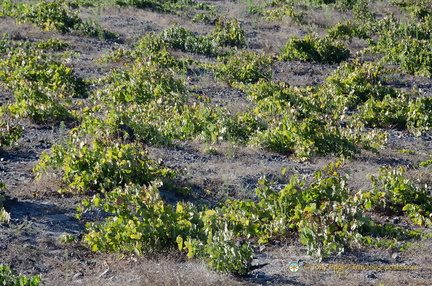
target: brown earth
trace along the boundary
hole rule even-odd
[[[79,237],[85,232],[85,220],[103,218],[101,213],[87,213],[82,221],[75,219],[76,208],[83,197],[63,197],[57,194],[59,179],[55,173],[35,183],[32,170],[42,152],[49,149],[61,135],[58,126],[39,126],[21,119],[20,123],[25,127],[23,136],[16,147],[0,153],[0,179],[5,182],[11,199],[5,203],[6,210],[11,214],[11,223],[0,225],[0,263],[8,263],[21,274],[42,276],[47,285],[379,285],[431,285],[432,277],[431,240],[426,240],[404,252],[396,253],[380,249],[355,249],[319,262],[306,254],[306,248],[296,239],[275,242],[255,249],[254,265],[268,264],[243,277],[223,275],[210,271],[198,260],[190,260],[174,251],[147,255],[143,257],[96,253],[79,244],[62,243],[60,239],[65,233]],[[208,145],[195,142],[180,142],[174,147],[161,148],[149,147],[150,156],[164,161],[167,167],[183,170],[179,183],[193,186],[191,194],[188,198],[179,198],[168,192],[163,194],[168,202],[183,199],[198,201],[220,201],[227,197],[252,198],[259,178],[264,175],[282,185],[295,173],[307,177],[336,158],[315,158],[305,163],[295,162],[289,157],[255,148],[227,144],[215,145],[217,152],[210,153],[204,152]],[[110,50],[129,45],[139,36],[151,31],[159,32],[175,23],[179,24],[199,34],[207,33],[213,27],[199,23],[192,23],[184,17],[131,8],[115,8],[108,6],[81,14],[83,18],[97,17],[104,29],[120,34],[121,43],[42,31],[27,24],[18,25],[11,18],[0,18],[0,30],[22,40],[38,40],[56,37],[70,42],[78,54],[71,65],[81,77],[92,79],[98,78],[109,72],[110,66],[95,64],[93,60],[107,54]],[[350,182],[355,189],[368,189],[368,176],[376,173],[380,166],[407,166],[409,175],[432,185],[430,169],[417,169],[415,164],[427,160],[432,151],[432,132],[418,138],[407,132],[389,130],[390,135],[387,148],[378,155],[365,152],[344,164],[343,171],[351,174]],[[247,1],[205,1],[217,6],[220,12],[241,21],[246,32],[249,49],[276,54],[290,36],[305,36],[309,31],[286,20],[270,23],[246,14]],[[337,66],[292,61],[276,63],[273,67],[275,80],[284,81],[294,86],[320,85]],[[241,110],[249,103],[240,91],[215,81],[211,75],[204,75],[194,80],[215,104],[226,106],[231,110]],[[418,86],[426,95],[432,95],[432,83],[430,79],[402,75],[386,83],[405,90]],[[322,33],[324,25],[333,25],[346,14],[333,11],[334,15],[330,21],[317,11],[311,21],[311,27]],[[396,271],[353,269],[356,265],[403,266],[419,266],[413,270]],[[405,217],[381,217],[384,222],[398,220],[400,225],[411,225]],[[299,273],[290,273],[288,265],[294,261],[300,263]],[[13,97],[1,89],[0,94],[1,103],[9,102]],[[353,54],[365,44],[353,42],[349,44]],[[402,149],[414,150],[413,155],[396,152]],[[281,174],[282,167],[287,169],[286,175]],[[212,190],[209,195],[203,190]]]

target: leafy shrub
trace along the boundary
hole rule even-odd
[[[2,16],[11,16],[16,17],[18,23],[22,23],[26,22],[31,23],[47,31],[53,30],[64,33],[69,32],[82,23],[82,21],[77,15],[77,14],[71,11],[66,1],[56,1],[50,2],[43,0],[37,2],[33,4],[23,3],[19,3],[15,4],[8,0],[3,2]]]
[[[202,141],[215,143],[220,141],[224,141],[246,142],[249,137],[259,126],[259,122],[254,118],[242,113],[238,114],[230,114],[226,109],[207,105],[203,103],[198,105],[186,105],[172,110],[171,117],[166,119],[161,123],[165,134],[170,138],[183,140],[192,139],[196,139]]]
[[[4,202],[9,198],[7,194],[2,190],[6,188],[5,182],[4,184],[0,179],[0,222],[7,223],[9,223],[11,218],[9,213],[6,211],[3,205],[3,201]],[[1,275],[0,277],[0,283],[1,281]]]
[[[148,8],[152,10],[164,12],[169,12],[173,13],[177,10],[195,8],[205,8],[211,7],[206,4],[202,3],[197,3],[193,0],[116,0],[116,4],[120,6],[131,6],[139,8],[144,9]]]
[[[304,13],[298,12],[294,9],[293,3],[287,3],[287,1],[281,0],[273,0],[262,8],[258,6],[253,7],[252,10],[255,14],[259,11],[269,7],[270,9],[264,11],[262,14],[264,14],[268,20],[280,19],[285,16],[289,17],[297,23],[302,24],[304,23],[303,19]]]
[[[398,214],[406,213],[413,222],[419,225],[425,225],[432,228],[432,199],[430,195],[430,191],[424,186],[419,186],[411,180],[404,177],[405,169],[401,168],[390,170],[392,169],[381,168],[379,177],[370,176],[373,183],[373,188],[371,192],[378,195],[380,198],[376,205],[377,208],[383,210],[389,210]]]
[[[133,51],[119,51],[108,58],[118,61],[125,59],[132,62],[128,70],[117,70],[103,79],[101,83],[108,83],[93,96],[97,99],[103,101],[108,108],[107,117],[110,126],[115,128],[120,124],[126,124],[135,131],[136,140],[142,140],[148,143],[167,145],[171,139],[189,140],[194,139],[209,142],[216,142],[222,140],[232,140],[245,141],[257,126],[257,121],[243,114],[230,114],[226,109],[209,105],[202,97],[193,99],[194,103],[188,103],[190,95],[181,79],[178,79],[177,72],[182,73],[186,70],[187,63],[174,59],[158,41],[147,38],[138,44]]]
[[[303,40],[296,37],[292,37],[286,44],[281,53],[280,58],[283,60],[290,60],[294,59],[298,60],[311,61],[331,64],[335,63],[339,63],[348,59],[350,54],[349,50],[345,48],[343,44],[339,42],[334,41],[327,38],[320,39],[313,35],[307,35]]]
[[[221,17],[216,24],[216,29],[212,30],[208,37],[213,38],[216,43],[220,46],[227,46],[236,47],[240,48],[246,45],[245,33],[240,24],[236,19],[227,20]]]
[[[172,73],[174,72],[179,73],[185,73],[188,66],[191,62],[188,57],[180,58],[176,58],[166,50],[171,46],[163,40],[162,41],[163,36],[152,33],[148,33],[137,43],[133,45],[133,49],[128,50],[124,49],[120,49],[114,50],[104,57],[96,61],[99,62],[119,62],[125,64],[132,64],[142,62],[147,62],[145,64],[159,67],[168,70]]]
[[[70,47],[69,43],[66,42],[58,39],[56,38],[52,38],[45,41],[42,41],[35,43],[35,47],[42,50],[43,50],[64,51],[70,48]]]
[[[432,159],[425,161],[420,163],[419,165],[422,167],[425,167],[432,166]],[[432,155],[430,155],[428,156],[432,158]]]
[[[209,6],[205,8],[202,10],[206,10],[204,12],[200,12],[195,15],[191,20],[193,22],[202,22],[206,24],[210,24],[213,25],[217,23],[220,18],[220,17],[217,13],[214,6]]]
[[[432,45],[430,40],[421,40],[413,39],[407,38],[409,39],[403,39],[399,41],[398,45],[393,48],[388,50],[384,60],[388,62],[393,62],[400,65],[401,69],[407,72],[407,73],[427,77],[432,77]]]
[[[118,37],[114,33],[104,30],[100,26],[93,22],[83,22],[81,18],[71,8],[69,2],[64,0],[54,1],[40,0],[34,3],[21,3],[23,2],[14,3],[9,0],[5,0],[2,4],[1,16],[11,16],[16,18],[18,23],[30,23],[46,31],[57,31],[61,33],[65,33],[75,31],[80,31],[82,34],[94,37],[95,35],[105,39]]]
[[[333,154],[351,157],[360,151],[361,147],[374,150],[386,141],[386,134],[378,132],[367,133],[358,131],[365,129],[361,121],[344,122],[345,105],[343,100],[339,101],[331,89],[325,87],[316,89],[310,88],[302,89],[287,87],[286,85],[269,82],[261,82],[244,89],[256,101],[257,105],[254,111],[255,115],[261,119],[266,127],[259,130],[251,137],[250,144],[261,146],[277,152],[293,154],[301,161],[316,155]]]
[[[106,197],[103,201],[99,196],[95,196],[91,201],[85,200],[82,207],[99,207],[115,215],[106,219],[103,223],[94,222],[87,225],[89,231],[84,240],[92,246],[93,251],[102,250],[100,251],[129,252],[133,251],[139,254],[160,250],[171,247],[175,245],[175,237],[181,232],[177,232],[177,228],[182,228],[181,224],[171,224],[176,220],[177,214],[172,205],[166,205],[159,195],[158,188],[162,185],[157,182],[149,182],[148,186],[136,186],[130,185],[123,188],[118,188],[106,193]]]
[[[177,0],[166,1],[156,0],[148,0],[150,1],[144,0],[116,0],[116,4],[120,5],[121,6],[132,6],[143,9],[146,8],[150,8],[154,10],[164,11],[164,2],[177,2]]]
[[[189,258],[198,257],[206,261],[211,268],[221,272],[227,272],[245,275],[250,269],[253,252],[251,246],[255,240],[260,244],[296,233],[308,249],[308,253],[322,259],[335,252],[342,252],[348,247],[366,244],[371,244],[376,246],[402,248],[409,244],[398,245],[399,240],[422,237],[419,232],[409,232],[400,227],[389,224],[385,225],[376,224],[370,217],[363,215],[368,209],[381,207],[381,198],[384,193],[380,191],[361,191],[353,195],[348,186],[348,176],[338,173],[341,161],[331,164],[320,171],[314,173],[313,180],[306,182],[294,175],[281,191],[271,189],[271,183],[263,178],[257,191],[257,201],[228,200],[221,206],[212,208],[180,202],[175,207],[164,202],[161,198],[158,190],[161,186],[160,182],[152,182],[144,186],[129,185],[106,193],[104,199],[97,195],[90,200],[83,200],[82,211],[93,208],[100,208],[113,215],[106,218],[105,222],[94,222],[87,224],[88,233],[83,239],[96,251],[135,252],[139,254],[171,248],[177,244],[180,251],[186,250]],[[412,189],[403,187],[399,189],[404,198],[408,199]],[[423,196],[416,196],[415,200],[429,199]],[[397,187],[395,183],[390,183],[390,188]],[[406,179],[398,178],[396,184]]]
[[[15,270],[11,269],[10,265],[5,264],[1,263],[3,264],[0,264],[0,284],[4,285],[13,286],[32,286],[45,285],[40,276],[33,276],[29,278],[28,278],[24,276],[18,276]]]
[[[14,141],[15,142],[21,137],[23,129],[21,126],[11,126],[8,122],[4,122],[4,121],[0,119],[0,150],[13,145]]]
[[[223,63],[209,68],[213,70],[216,77],[231,84],[235,82],[248,83],[254,83],[262,79],[270,79],[272,75],[271,66],[274,63],[275,59],[269,56],[246,51],[242,51],[231,56],[221,58],[217,58]]]
[[[386,97],[381,101],[377,101],[372,99],[368,100],[364,105],[359,108],[360,113],[358,115],[363,122],[368,126],[373,127],[379,127],[394,128],[402,130],[408,129],[409,130],[417,135],[419,135],[429,130],[432,126],[432,99],[428,97],[414,97],[407,95],[401,95],[396,98]]]
[[[418,238],[420,233],[410,232],[395,226],[376,225],[371,218],[363,215],[367,209],[378,206],[380,193],[375,193],[360,191],[353,196],[347,185],[348,176],[340,174],[337,170],[341,163],[337,162],[328,165],[321,171],[315,172],[313,181],[308,184],[299,181],[298,177],[292,177],[289,184],[278,193],[268,187],[268,183],[264,183],[262,191],[270,205],[277,206],[276,210],[280,211],[283,216],[288,218],[288,225],[292,228],[297,229],[301,240],[308,248],[308,253],[322,259],[334,252],[342,252],[348,247],[365,244],[387,247],[397,247],[392,239],[382,239],[385,237],[394,238],[402,240],[408,238]],[[376,200],[369,200],[372,196]]]
[[[390,2],[394,5],[402,8],[409,11],[411,15],[420,20],[424,20],[431,16],[432,14],[432,2],[429,0],[394,0]]]
[[[356,60],[351,63],[343,63],[327,80],[324,89],[331,93],[336,101],[341,100],[343,105],[350,109],[355,109],[360,105],[371,99],[379,101],[383,100],[386,96],[394,98],[401,94],[396,89],[382,85],[381,83],[384,75],[390,72],[380,64],[369,62],[363,62]]]
[[[160,197],[158,189],[161,185],[160,182],[153,182],[145,186],[127,186],[123,188],[119,188],[107,193],[105,200],[96,196],[90,201],[86,199],[83,203],[84,209],[95,207],[101,208],[114,215],[102,223],[94,222],[87,225],[89,232],[84,239],[95,251],[134,252],[139,254],[158,251],[178,245],[180,250],[186,247],[189,251],[188,257],[193,258],[195,255],[208,261],[211,268],[218,271],[245,274],[250,266],[252,258],[252,250],[246,245],[238,248],[232,241],[232,234],[220,226],[215,219],[215,212],[204,207],[196,206],[179,202],[175,208],[171,205],[167,205]]]
[[[426,22],[410,21],[407,23],[403,23],[393,17],[388,17],[370,24],[369,30],[375,31],[378,37],[376,41],[369,39],[368,42],[370,46],[367,50],[382,55],[381,61],[389,63],[398,64],[403,71],[412,74],[427,77],[431,76],[431,52],[432,47],[430,41],[430,37],[431,21]]]
[[[68,42],[61,40],[57,38],[51,38],[47,40],[43,40],[32,42],[27,41],[25,42],[15,41],[11,40],[9,34],[5,33],[2,40],[0,42],[0,54],[13,53],[20,49],[26,50],[30,50],[59,51],[65,51],[70,49],[71,47]]]
[[[95,138],[90,142],[73,137],[63,145],[54,145],[51,149],[51,153],[44,153],[41,157],[38,164],[35,168],[35,173],[39,179],[49,167],[63,170],[63,182],[67,184],[69,190],[78,193],[87,193],[108,191],[116,187],[133,183],[140,184],[144,184],[149,182],[156,178],[168,178],[174,176],[175,173],[159,165],[148,157],[148,152],[144,150],[144,146],[138,143],[130,144],[123,144],[112,141]]]
[[[424,97],[416,96],[415,100],[411,100],[408,105],[409,107],[409,111],[408,115],[407,124],[408,129],[412,131],[418,135],[432,129],[432,97]]]
[[[288,154],[294,154],[300,160],[306,160],[316,155],[329,154],[342,155],[350,157],[359,152],[354,143],[348,139],[339,136],[340,130],[333,128],[320,120],[316,118],[310,118],[300,121],[295,120],[292,115],[287,114],[283,119],[273,126],[272,125],[266,130],[257,133],[250,144],[261,146],[273,151]]]
[[[183,79],[177,79],[173,70],[167,70],[164,65],[158,65],[158,63],[167,60],[165,63],[169,66],[173,65],[168,63],[171,59],[169,56],[165,58],[165,54],[157,54],[143,58],[137,59],[135,63],[131,66],[129,70],[115,70],[100,81],[105,84],[104,88],[98,91],[94,98],[101,100],[108,106],[117,106],[120,104],[143,104],[154,101],[168,105],[182,102],[183,94],[185,90]]]
[[[218,50],[214,41],[213,37],[203,36],[197,36],[188,30],[182,27],[176,25],[172,27],[163,31],[160,36],[161,40],[166,43],[174,49],[178,49],[183,51],[206,55],[213,55],[218,54]]]
[[[232,231],[221,231],[217,232],[212,236],[212,240],[206,244],[195,241],[188,241],[185,243],[188,248],[188,252],[192,250],[197,252],[197,256],[207,262],[210,269],[225,273],[231,273],[237,275],[246,275],[250,269],[253,256],[253,251],[249,244],[244,244],[240,246],[236,245],[232,238]]]
[[[327,38],[332,40],[337,39],[347,40],[353,38],[353,37],[357,37],[361,39],[368,39],[369,37],[364,29],[362,25],[359,25],[350,20],[346,21],[337,23],[335,26],[328,30],[327,31]]]
[[[386,97],[381,101],[377,101],[373,99],[368,100],[364,105],[360,107],[360,113],[359,115],[361,119],[367,126],[372,127],[376,127],[395,128],[401,130],[407,129],[408,111],[408,101],[406,97],[402,97],[394,98],[390,97]]]
[[[14,48],[10,48],[8,56],[1,61],[0,66],[0,81],[4,82],[4,87],[14,92],[15,102],[6,107],[11,114],[30,118],[36,122],[41,122],[57,120],[67,120],[73,117],[68,108],[71,104],[71,97],[86,97],[87,89],[86,83],[80,78],[74,74],[74,71],[63,63],[54,59],[45,53],[38,49]]]

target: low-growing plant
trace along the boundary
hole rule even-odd
[[[216,24],[216,28],[211,31],[208,37],[213,38],[216,43],[220,46],[228,46],[241,48],[246,45],[245,33],[241,26],[241,24],[235,19],[228,20],[224,18],[220,18]]]
[[[360,191],[354,194],[348,185],[348,176],[341,174],[338,170],[342,162],[338,161],[329,165],[321,171],[315,172],[312,180],[305,181],[296,176],[291,177],[290,182],[280,191],[272,188],[270,182],[263,177],[260,181],[260,186],[257,190],[257,200],[248,200],[244,201],[228,199],[225,203],[215,207],[179,202],[175,207],[162,200],[158,189],[162,187],[162,183],[154,181],[143,186],[129,185],[106,192],[103,197],[97,193],[91,200],[83,200],[81,211],[96,208],[102,209],[112,214],[103,222],[94,222],[87,224],[88,233],[83,239],[96,251],[133,252],[138,254],[169,249],[177,245],[180,251],[186,250],[189,258],[198,257],[207,262],[210,268],[221,272],[245,275],[251,268],[253,242],[261,244],[297,233],[301,240],[307,247],[308,253],[322,259],[335,252],[342,252],[347,248],[365,244],[380,247],[393,247],[399,250],[409,246],[409,241],[398,246],[398,241],[423,237],[420,232],[412,232],[391,224],[382,225],[374,222],[371,217],[363,214],[369,209],[382,207],[381,197],[386,196],[386,191]],[[403,204],[398,204],[401,198],[404,202],[427,199],[424,195],[409,200],[411,188],[399,188],[400,196],[389,195],[388,199],[395,208],[401,210]],[[404,178],[398,177],[396,181],[388,182],[382,177],[386,189],[391,190]],[[415,193],[420,195],[424,191]]]
[[[3,264],[0,264],[0,284],[2,285],[15,286],[32,286],[45,285],[44,281],[42,280],[40,276],[33,276],[29,278],[26,278],[28,277],[22,275],[18,275],[15,270],[10,267],[9,265],[5,264],[1,263]]]
[[[381,99],[370,98],[363,105],[358,108],[358,113],[354,116],[360,119],[366,126],[382,128],[393,128],[401,130],[409,130],[418,136],[430,129],[432,126],[432,100],[428,97],[421,97],[417,94],[412,95],[401,93],[395,93],[397,96],[391,95],[390,93]],[[386,88],[387,90],[394,91],[394,90]],[[374,94],[369,94],[370,96]]]
[[[432,166],[432,159],[428,160],[427,160],[419,163],[419,166],[424,167]],[[432,155],[427,155],[431,158],[432,158]]]
[[[361,121],[357,120],[345,123],[345,102],[337,98],[330,88],[310,88],[302,89],[289,87],[284,84],[280,84],[269,82],[261,82],[244,89],[256,103],[255,116],[259,117],[265,126],[256,132],[251,138],[251,144],[265,147],[273,151],[293,154],[301,161],[316,155],[333,154],[350,157],[359,152],[361,148],[376,150],[385,143],[386,135],[381,132],[365,133],[359,131],[365,129]]]
[[[116,4],[120,6],[132,6],[143,9],[148,8],[158,11],[164,11],[168,8],[163,4],[167,3],[168,5],[172,3],[178,2],[178,0],[160,1],[162,0],[116,0]]]
[[[218,51],[216,43],[212,37],[206,36],[198,36],[194,34],[188,30],[180,26],[176,25],[172,27],[163,31],[159,36],[163,42],[167,43],[170,47],[184,51],[189,52],[206,55],[214,55],[218,54]]]
[[[136,62],[143,62],[144,58],[148,65],[154,65],[173,71],[180,73],[185,73],[187,68],[191,63],[188,57],[177,58],[170,54],[167,50],[170,46],[167,42],[164,41],[162,36],[152,33],[148,33],[133,46],[133,49],[119,49],[111,51],[109,54],[100,59],[95,60],[100,63],[107,62],[116,62],[126,64],[133,64]]]
[[[154,101],[167,105],[171,105],[182,102],[185,90],[184,81],[175,77],[174,70],[167,70],[163,63],[164,60],[172,60],[169,56],[165,58],[165,54],[157,54],[152,56],[150,55],[144,58],[138,58],[129,70],[116,70],[99,81],[105,84],[104,88],[98,91],[94,96],[96,99],[101,100],[108,106],[114,106],[123,105],[127,103],[131,104],[143,104]],[[157,64],[162,61],[162,65]],[[167,64],[169,67],[171,64]]]
[[[16,125],[17,126],[12,126],[7,122],[3,121],[5,120],[0,119],[0,150],[2,150],[7,147],[13,146],[14,142],[15,142],[21,137],[23,130],[22,126]]]
[[[9,0],[7,0],[2,2],[2,8],[0,12],[0,16],[9,16],[17,18],[17,23],[30,23],[46,31],[56,31],[62,33],[77,31],[82,34],[94,37],[97,36],[104,39],[117,38],[117,35],[102,28],[94,22],[90,21],[84,22],[71,7],[70,3],[64,0],[56,1],[52,1],[40,0],[34,3],[27,3],[21,2],[15,3]]]
[[[406,73],[427,77],[432,77],[432,45],[430,40],[402,39],[397,46],[389,50],[384,58],[385,61],[389,62],[393,62],[399,64],[402,70],[408,72]]]
[[[281,19],[285,16],[287,16],[294,21],[299,24],[304,24],[303,18],[306,14],[301,12],[296,11],[292,2],[288,2],[283,0],[273,0],[264,7],[260,7],[260,9],[256,9],[257,7],[255,6],[252,11],[256,14],[261,12],[265,16],[267,20]],[[266,10],[265,8],[270,8]],[[262,12],[260,11],[265,10]]]
[[[4,202],[9,198],[7,194],[2,190],[6,188],[6,187],[5,183],[0,180],[0,222],[8,224],[9,223],[11,218],[10,215],[5,209],[3,205]],[[0,278],[1,280],[1,276]]]
[[[255,118],[243,113],[235,114],[230,114],[226,109],[212,106],[208,106],[204,104],[198,105],[186,105],[174,110],[171,118],[166,118],[165,122],[161,122],[167,135],[172,138],[183,140],[192,139],[212,143],[216,143],[222,141],[246,142],[249,137],[261,124]]]
[[[298,60],[311,61],[331,64],[343,62],[349,58],[350,52],[342,43],[326,38],[321,39],[314,35],[308,35],[303,39],[299,39],[296,37],[291,37],[281,52],[280,57],[283,60]]]
[[[206,3],[200,3],[194,0],[167,0],[169,1],[161,0],[115,0],[116,4],[122,7],[128,6],[132,6],[141,9],[150,9],[154,11],[176,14],[184,15],[186,10],[188,12],[196,10],[201,10],[210,11],[214,10],[214,6],[212,6]]]
[[[334,100],[345,106],[349,109],[353,110],[370,99],[380,101],[387,97],[395,98],[403,95],[395,89],[381,84],[385,75],[391,71],[383,67],[383,65],[371,62],[362,62],[358,59],[357,59],[351,63],[342,63],[336,71],[331,76],[327,78],[327,82],[323,88],[329,92],[333,97]]]
[[[179,250],[188,249],[190,258],[197,256],[208,261],[210,268],[222,272],[228,272],[242,274],[246,273],[252,259],[252,249],[246,246],[238,247],[232,242],[233,236],[229,230],[220,229],[219,223],[215,220],[215,212],[204,207],[196,206],[179,202],[176,208],[165,203],[161,198],[157,189],[161,186],[160,182],[152,182],[145,186],[127,186],[123,188],[119,188],[107,193],[104,199],[96,196],[91,200],[84,200],[82,210],[94,207],[101,208],[114,215],[102,223],[95,222],[87,224],[89,232],[83,239],[96,251],[133,252],[140,254],[172,248],[178,244]]]
[[[403,154],[414,155],[417,153],[413,150],[409,149],[400,149],[402,150],[398,150],[397,153]]]
[[[225,230],[223,231],[218,231],[213,235],[211,240],[204,244],[202,241],[190,240],[186,241],[185,245],[189,252],[191,253],[195,252],[197,257],[202,259],[208,263],[208,267],[213,270],[224,273],[229,273],[242,276],[247,274],[250,269],[253,256],[253,250],[248,243],[238,246],[233,240],[233,232],[229,230]]]
[[[49,2],[45,0],[41,0],[32,4],[20,2],[21,3],[14,3],[8,0],[3,2],[2,11],[2,16],[11,16],[16,17],[18,23],[22,23],[26,22],[31,23],[47,31],[53,30],[64,33],[69,32],[83,22],[78,16],[78,15],[71,10],[66,1],[57,1]]]
[[[72,69],[41,50],[37,48],[28,48],[22,47],[14,48],[12,47],[8,49],[8,55],[0,62],[0,83],[7,89],[11,90],[14,94],[15,102],[3,108],[12,114],[22,117],[27,117],[36,122],[70,120],[73,116],[69,109],[72,97],[85,97],[87,92],[87,85],[81,78],[76,75]]]
[[[204,9],[207,11],[197,13],[191,20],[193,22],[202,22],[206,24],[208,24],[215,25],[218,21],[220,18],[220,17],[215,10],[214,6],[210,6],[210,8],[208,9]]]
[[[407,124],[408,129],[415,133],[418,136],[426,132],[432,128],[432,97],[422,97],[417,95],[415,99],[411,100],[408,105],[409,109]]]
[[[59,144],[53,146],[50,152],[43,154],[34,170],[36,174],[37,178],[41,178],[49,168],[62,169],[62,180],[67,185],[67,189],[59,190],[62,192],[86,193],[105,192],[117,187],[133,183],[138,184],[144,184],[149,182],[156,178],[169,178],[174,176],[175,172],[157,164],[155,161],[148,158],[148,153],[142,144],[137,143],[127,144],[119,143],[113,140],[98,138],[88,141],[75,136],[71,135],[71,139],[63,145]]]
[[[36,48],[43,50],[62,51],[64,51],[72,47],[70,45],[68,42],[54,38],[52,38],[45,41],[36,42],[35,45]]]
[[[388,17],[378,21],[368,24],[369,30],[375,32],[377,40],[367,39],[370,46],[367,50],[383,56],[380,61],[399,65],[402,71],[412,74],[427,77],[431,77],[431,59],[430,52],[432,48],[430,41],[430,34],[431,22],[425,22],[411,21],[404,23],[392,17]]]
[[[391,0],[391,4],[402,8],[409,11],[412,16],[419,20],[425,20],[432,15],[432,2],[429,0],[420,0],[416,1],[412,0]]]
[[[209,67],[213,72],[217,78],[231,84],[235,82],[247,83],[255,83],[262,79],[268,80],[272,77],[271,66],[275,61],[273,57],[246,51],[242,51],[231,56],[220,58],[217,59],[222,63],[211,67]]]
[[[408,100],[406,96],[402,96],[397,98],[393,98],[387,95],[383,100],[379,101],[372,99],[367,100],[364,105],[360,107],[358,116],[367,126],[377,128],[393,128],[401,130],[405,130],[407,128],[408,112]]]
[[[120,51],[107,58],[113,60],[120,61],[128,57],[136,60],[132,62],[127,70],[116,70],[100,81],[105,86],[96,92],[92,97],[105,103],[107,119],[111,129],[121,124],[125,124],[134,130],[135,140],[142,140],[148,143],[165,145],[171,139],[189,140],[196,139],[207,142],[217,142],[221,140],[233,140],[242,142],[246,141],[250,134],[258,127],[259,123],[253,118],[244,113],[230,114],[225,108],[212,106],[204,99],[200,97],[192,98],[185,85],[183,80],[178,78],[178,73],[185,73],[187,65],[186,61],[181,62],[168,54],[165,48],[158,46],[158,41],[151,41],[148,37],[138,44],[134,51]],[[151,53],[152,47],[159,51]],[[191,98],[195,103],[188,103]]]
[[[356,37],[362,39],[368,39],[369,37],[363,26],[355,23],[351,20],[347,20],[349,21],[341,22],[337,23],[335,26],[328,30],[327,31],[327,38],[333,40],[337,39],[346,40],[353,39],[351,38]]]
[[[401,167],[396,169],[382,168],[380,170],[380,177],[370,176],[374,186],[371,192],[380,196],[380,199],[377,201],[376,208],[383,211],[390,211],[397,214],[406,213],[413,222],[419,225],[425,225],[432,228],[432,199],[430,195],[430,191],[424,186],[419,186],[409,179],[404,177],[405,169]]]

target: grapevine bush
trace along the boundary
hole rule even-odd
[[[250,268],[253,254],[251,247],[254,241],[260,244],[296,233],[307,247],[309,254],[314,254],[318,259],[322,259],[335,252],[343,252],[348,248],[366,244],[401,249],[408,244],[398,245],[397,240],[420,238],[423,234],[406,230],[395,225],[382,225],[374,222],[371,217],[364,214],[369,209],[383,207],[387,202],[396,210],[412,212],[411,208],[419,207],[423,203],[429,206],[430,202],[424,190],[403,178],[400,171],[383,172],[383,177],[372,178],[375,186],[371,191],[360,191],[353,193],[347,185],[348,177],[337,172],[341,162],[336,162],[315,173],[313,181],[307,183],[295,175],[281,191],[273,190],[269,181],[263,178],[257,191],[257,201],[230,200],[219,206],[211,208],[207,206],[180,202],[175,206],[167,204],[159,195],[160,182],[155,181],[143,186],[128,185],[106,193],[104,198],[96,194],[92,199],[84,201],[81,210],[100,208],[112,214],[105,222],[94,222],[87,225],[89,232],[83,240],[96,251],[135,252],[140,254],[178,246],[179,250],[186,250],[188,258],[198,257],[208,262],[210,268],[223,272],[246,274]],[[403,180],[407,187],[395,189]],[[385,190],[381,191],[377,186],[382,184]],[[414,198],[410,195],[413,190],[417,194]],[[243,243],[235,242],[243,239]]]
[[[292,37],[286,44],[281,53],[280,58],[283,60],[290,60],[294,59],[298,60],[311,61],[331,64],[343,62],[349,58],[350,54],[349,50],[345,48],[342,43],[326,38],[321,39],[313,35],[308,35],[303,39],[299,39],[296,37]]]
[[[20,125],[12,126],[11,127],[10,123],[0,119],[0,150],[2,150],[6,148],[7,147],[13,146],[14,142],[15,142],[21,137],[23,129]]]
[[[17,23],[30,23],[46,31],[56,31],[62,33],[73,32],[75,31],[82,34],[103,39],[112,39],[117,38],[117,35],[101,28],[97,23],[90,21],[84,22],[72,8],[69,2],[63,0],[57,1],[52,1],[40,0],[34,3],[25,3],[21,2],[15,3],[9,0],[2,1],[2,8],[0,11],[0,16],[7,16],[16,18]]]
[[[46,285],[43,281],[40,276],[33,276],[29,278],[25,277],[27,276],[18,275],[15,270],[12,269],[9,265],[5,264],[1,263],[3,264],[0,264],[0,284],[4,285],[13,286],[31,286]]]
[[[141,144],[124,144],[114,141],[97,138],[89,142],[72,137],[65,145],[54,145],[49,153],[43,154],[40,159],[40,163],[35,167],[35,172],[39,178],[50,168],[61,168],[63,175],[62,181],[67,185],[67,189],[61,190],[61,192],[87,193],[102,192],[108,191],[116,187],[133,183],[138,184],[144,184],[149,182],[156,178],[167,178],[175,176],[175,172],[158,165],[156,162],[148,158],[148,153]]]
[[[77,76],[72,68],[67,67],[63,62],[44,52],[38,45],[46,48],[52,46],[59,47],[59,43],[54,41],[48,42],[42,42],[33,46],[13,47],[9,47],[5,50],[3,59],[0,64],[0,84],[5,88],[14,92],[15,101],[4,108],[13,115],[29,118],[36,122],[69,120],[74,116],[69,109],[72,105],[72,98],[83,97],[87,97],[87,85],[84,80]]]
[[[235,82],[248,83],[255,83],[261,79],[270,79],[272,75],[271,67],[275,60],[271,57],[266,55],[258,54],[246,51],[243,51],[230,56],[217,59],[222,63],[211,68],[218,79],[225,81],[231,84]]]

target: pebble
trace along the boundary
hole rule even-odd
[[[110,269],[109,268],[107,269],[102,273],[97,277],[100,278],[101,278],[106,275],[110,272]]]
[[[72,278],[73,281],[75,281],[84,276],[84,274],[79,272],[75,274],[74,274]]]

